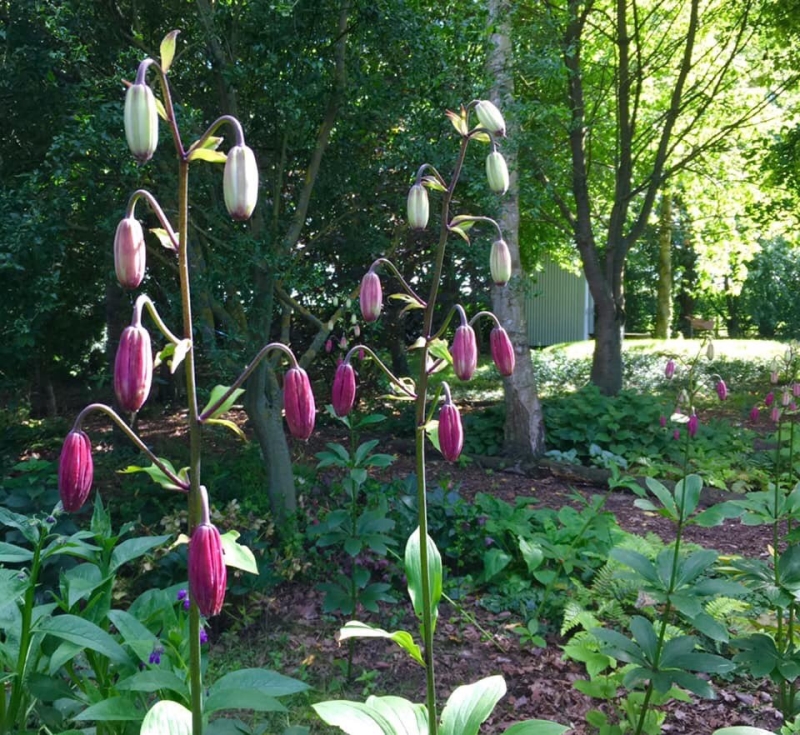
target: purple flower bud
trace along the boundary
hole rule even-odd
[[[696,413],[693,413],[690,417],[687,425],[687,429],[690,437],[694,437],[697,433],[699,426],[699,419]]]
[[[509,186],[509,173],[505,159],[499,151],[493,151],[486,157],[486,173],[490,189],[494,192],[500,194],[505,194]]]
[[[287,422],[292,436],[298,439],[304,440],[308,439],[314,429],[315,421],[315,402],[309,379],[305,369],[298,367],[293,367],[287,371],[284,381],[284,408]]]
[[[478,356],[475,333],[472,327],[467,324],[463,324],[456,329],[452,346],[450,350],[455,373],[460,380],[465,381],[470,380],[476,369]]]
[[[673,439],[675,440],[679,440],[680,438],[680,431],[677,427],[673,432]]]
[[[779,375],[778,371],[774,370],[770,372],[770,382],[774,385],[778,383],[779,379]]]
[[[200,644],[203,645],[207,644],[209,639],[208,636],[207,632],[204,627],[200,629],[199,638]]]
[[[358,356],[359,360],[363,361],[366,357],[366,353],[363,347],[358,349]]]
[[[338,366],[334,377],[332,395],[332,405],[337,416],[343,417],[349,414],[353,407],[355,399],[356,389],[356,379],[355,372],[352,366],[349,362],[343,362]]]
[[[162,646],[156,645],[153,649],[149,656],[148,662],[152,665],[156,665],[160,664],[161,660],[161,656],[164,650]]]
[[[257,203],[259,175],[258,169],[253,151],[247,145],[234,145],[228,152],[226,160],[223,178],[223,191],[226,207],[231,217],[236,220],[244,220],[249,219]]]
[[[380,279],[376,272],[369,270],[362,279],[360,291],[360,304],[362,316],[366,322],[373,322],[377,320],[381,312],[382,306],[382,291]]]
[[[781,413],[779,408],[777,406],[773,406],[771,410],[771,419],[774,423],[778,423],[780,420]]]
[[[482,127],[486,129],[494,135],[500,137],[504,137],[506,133],[506,127],[504,119],[501,112],[491,101],[485,100],[480,100],[475,107],[475,112]]]
[[[146,250],[143,230],[138,220],[133,217],[126,217],[119,222],[116,230],[114,242],[114,256],[116,276],[121,286],[127,289],[135,289],[140,285],[144,277],[146,262]]]
[[[330,353],[332,351],[333,347],[333,343],[332,339],[329,338],[325,343],[325,349],[326,353]]]
[[[85,502],[91,489],[93,478],[93,463],[90,438],[82,431],[74,430],[68,433],[63,444],[59,460],[58,481],[59,493],[63,507],[68,512],[77,512]]]
[[[192,534],[189,546],[188,565],[189,586],[192,599],[206,618],[216,615],[222,610],[226,588],[227,574],[219,530],[209,522],[199,523]]]
[[[149,333],[143,327],[131,325],[123,330],[116,355],[114,373],[114,384],[116,396],[120,406],[127,411],[138,411],[144,404],[149,394],[152,382],[153,362]]]
[[[509,337],[506,331],[503,327],[497,326],[492,329],[490,336],[490,349],[493,360],[498,371],[502,375],[507,377],[513,373],[515,365],[515,355],[513,346]]]
[[[676,365],[674,359],[669,359],[666,364],[665,369],[665,375],[667,379],[672,379],[675,373]]]
[[[659,424],[661,428],[666,428],[667,424],[667,418],[666,416],[662,414],[659,418]]]
[[[751,409],[749,415],[751,422],[755,422],[758,420],[759,416],[759,410],[758,406],[754,405]]]
[[[182,589],[178,591],[177,596],[177,600],[180,601],[186,600],[188,596],[188,592],[186,589]]]
[[[727,386],[724,380],[720,379],[715,386],[717,394],[720,400],[724,400],[727,398],[728,392]]]
[[[187,611],[189,610],[191,606],[191,602],[189,598],[187,597],[188,598],[184,599],[182,605],[183,605],[183,609]]]
[[[145,82],[131,84],[126,93],[124,111],[124,127],[129,148],[135,159],[141,163],[148,161],[153,155],[156,149],[158,141],[158,114],[155,98],[152,91]]]
[[[502,238],[493,243],[490,253],[490,270],[493,282],[499,286],[503,286],[510,280],[512,273],[512,265],[510,252],[507,244]]]
[[[440,408],[438,434],[441,453],[448,461],[456,461],[460,455],[463,447],[464,437],[460,414],[458,408],[451,403],[446,403]]]
[[[800,397],[800,383],[796,382],[794,382],[791,387],[793,396],[796,398]]]
[[[422,230],[427,226],[429,215],[429,203],[427,191],[423,184],[417,183],[410,188],[407,199],[407,214],[409,226],[413,229]]]
[[[347,339],[345,335],[344,335],[340,338],[339,345],[340,349],[345,350],[347,349],[348,343]]]
[[[764,402],[766,407],[768,407],[772,405],[775,399],[774,393],[773,392],[769,392],[765,397]]]

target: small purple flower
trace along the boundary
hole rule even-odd
[[[690,437],[694,437],[696,435],[699,425],[699,420],[696,414],[694,412],[689,419],[687,427],[688,432]]]
[[[150,655],[148,660],[151,665],[156,665],[160,664],[161,660],[161,656],[164,651],[163,646],[155,645]]]
[[[767,407],[771,406],[775,400],[775,396],[773,392],[769,392],[765,397],[764,402]]]
[[[495,542],[493,538],[488,536],[486,536],[484,542],[485,546],[488,547],[494,544]]]
[[[178,591],[177,596],[177,600],[179,601],[183,601],[187,599],[188,597],[188,590],[184,589],[182,589]]]
[[[207,643],[208,643],[208,635],[205,629],[201,628],[199,636],[200,644],[203,645]]]
[[[187,598],[183,600],[183,606],[184,610],[188,611],[189,610],[191,606],[191,602],[189,598],[187,596]]]

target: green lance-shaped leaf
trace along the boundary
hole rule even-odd
[[[698,504],[702,487],[702,478],[695,474],[691,474],[677,483],[674,496],[676,505],[679,509],[682,508],[682,520],[688,519],[696,509]]]
[[[375,628],[365,623],[354,621],[350,621],[344,625],[340,630],[340,641],[352,638],[385,638],[393,641],[409,654],[413,659],[423,666],[425,665],[419,646],[415,643],[411,634],[405,631],[399,631],[389,632],[379,628]]]
[[[514,724],[504,731],[504,735],[561,735],[569,730],[569,727],[551,721],[538,719],[519,722]]]
[[[137,699],[132,695],[126,694],[105,699],[88,707],[74,717],[76,721],[138,721],[142,720],[144,713],[137,705]]]
[[[375,712],[383,716],[390,724],[397,735],[427,735],[429,728],[427,710],[424,705],[413,703],[403,698],[395,696],[385,696],[381,697],[371,696],[366,701],[366,705]]]
[[[93,623],[78,616],[72,615],[60,615],[43,621],[38,630],[102,654],[115,663],[127,663],[129,659],[123,648],[109,634]]]
[[[317,714],[326,724],[338,727],[348,735],[402,735],[394,730],[391,724],[384,716],[364,703],[339,700],[334,700],[311,705]]]
[[[405,551],[405,568],[409,593],[416,615],[422,620],[423,606],[422,577],[420,530],[418,527],[410,536]],[[427,539],[428,573],[430,588],[430,599],[434,629],[438,614],[438,605],[442,595],[443,576],[441,556],[433,540],[428,535]]]
[[[142,723],[140,735],[192,735],[192,713],[188,708],[174,701],[163,700],[158,702],[147,712]]]
[[[215,418],[229,410],[239,396],[244,393],[244,389],[236,388],[231,394],[221,405],[210,414],[209,418]],[[217,385],[212,389],[210,397],[206,405],[201,413],[204,414],[213,405],[229,390],[229,386]]]
[[[238,543],[237,540],[241,534],[237,531],[232,529],[221,535],[221,539],[225,562],[226,566],[234,568],[257,575],[259,572],[256,560],[252,551],[247,547]]]
[[[481,724],[487,719],[500,699],[506,692],[506,685],[502,676],[491,676],[469,685],[462,686],[453,691],[442,713],[440,735],[477,735]]]
[[[738,725],[740,726],[727,727],[715,730],[712,735],[776,735],[773,731],[769,731],[758,727],[744,726]]]
[[[266,669],[249,668],[231,672],[216,681],[210,688],[208,697],[205,703],[205,708],[208,712],[226,709],[249,709],[259,711],[281,711],[285,709],[276,698],[305,691],[309,687],[302,682]]]
[[[162,41],[160,46],[161,68],[165,75],[167,73],[173,61],[176,48],[176,39],[180,31],[178,30],[173,30],[166,35]]]
[[[118,470],[120,474],[130,474],[140,472],[146,473],[155,482],[165,489],[170,490],[184,490],[178,486],[157,466],[154,464],[147,467],[143,467],[131,465],[122,470]],[[164,466],[180,478],[185,479],[188,477],[188,468],[182,468],[179,472],[175,471],[174,467],[170,461],[163,458],[158,458]]]

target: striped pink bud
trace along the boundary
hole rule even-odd
[[[450,402],[446,402],[440,409],[438,434],[440,449],[443,456],[449,461],[456,461],[460,455],[463,447],[464,437],[461,419],[458,408]]]
[[[725,400],[728,395],[728,391],[727,386],[724,380],[720,379],[715,386],[717,394],[720,400]]]
[[[758,421],[760,412],[758,406],[754,405],[751,409],[749,415],[751,422],[755,422]]]
[[[353,407],[355,401],[356,387],[356,378],[354,369],[349,362],[343,362],[337,367],[333,382],[332,397],[332,405],[337,416],[343,417],[349,414]]]
[[[669,359],[665,367],[665,377],[670,380],[674,376],[676,367],[674,359]]]
[[[460,380],[467,381],[471,379],[476,369],[478,355],[475,332],[472,327],[467,324],[463,324],[457,328],[450,351],[453,363],[454,372]]]
[[[690,437],[694,437],[698,431],[699,425],[699,419],[696,413],[693,413],[690,417],[687,425],[687,429]]]
[[[380,315],[382,307],[382,289],[380,279],[377,273],[373,270],[369,270],[362,279],[360,291],[360,305],[362,315],[365,321],[370,322],[376,321]]]
[[[315,402],[309,379],[305,370],[300,367],[293,367],[287,371],[284,381],[284,408],[287,421],[291,435],[298,439],[305,440],[309,438],[314,428],[315,422]]]
[[[203,616],[210,617],[219,614],[222,609],[226,590],[227,574],[219,530],[207,520],[197,526],[191,536],[188,555],[188,570],[190,595]]]
[[[493,360],[497,369],[500,374],[507,377],[513,373],[515,365],[515,355],[513,346],[509,337],[505,329],[501,326],[497,326],[490,332],[490,349]]]
[[[138,411],[144,404],[149,394],[151,388],[153,367],[153,359],[149,334],[143,327],[131,325],[123,330],[116,356],[114,374],[114,387],[119,405],[126,411]]]
[[[493,282],[499,286],[503,286],[510,280],[512,273],[512,265],[510,252],[507,244],[502,238],[493,243],[490,253],[490,270]]]
[[[76,512],[83,506],[91,489],[93,478],[93,463],[90,438],[82,431],[74,430],[69,432],[63,444],[59,460],[58,479],[59,494],[65,511],[70,512]]]
[[[140,285],[144,277],[146,262],[146,250],[143,230],[141,225],[135,217],[126,217],[120,221],[116,230],[114,242],[114,256],[116,276],[121,286],[127,289],[135,289]]]

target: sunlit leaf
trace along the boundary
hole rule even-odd
[[[176,48],[176,39],[180,31],[178,30],[173,30],[166,35],[162,41],[160,47],[161,69],[166,75],[173,61]]]

